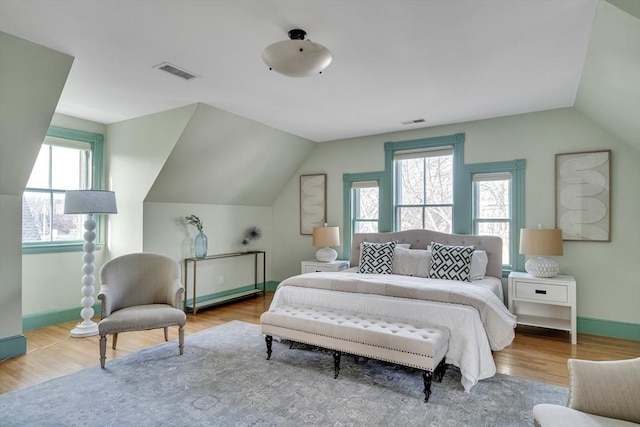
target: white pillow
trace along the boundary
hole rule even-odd
[[[486,251],[482,250],[475,250],[472,256],[471,261],[470,272],[469,276],[470,280],[479,280],[484,278],[486,273],[486,269],[488,262],[488,257]]]
[[[404,243],[398,243],[396,246],[396,248],[401,248],[410,249],[411,245],[412,244]]]
[[[427,277],[431,260],[431,253],[426,250],[412,250],[396,246],[393,259],[393,274],[421,277]]]

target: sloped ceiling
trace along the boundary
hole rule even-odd
[[[199,104],[144,201],[158,202],[197,203],[233,205],[271,206],[279,193],[314,146],[313,142],[204,104]]]
[[[0,31],[0,194],[21,195],[28,181],[32,168],[41,146],[73,62],[73,57],[4,33]]]
[[[576,108],[592,120],[635,148],[640,151],[640,19],[607,2],[599,2],[581,80],[575,104]]]

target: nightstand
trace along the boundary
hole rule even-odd
[[[523,272],[511,272],[508,279],[508,308],[516,316],[518,324],[568,331],[571,336],[571,344],[577,344],[576,313],[576,283],[573,276],[561,275],[549,278],[539,278]]]
[[[341,271],[347,269],[350,265],[349,261],[343,260],[338,260],[330,262],[323,262],[315,260],[309,260],[305,261],[302,261],[302,267],[301,269],[302,273],[319,272],[336,272]]]

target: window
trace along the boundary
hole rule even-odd
[[[474,211],[473,220],[474,230],[474,234],[487,235],[496,235],[502,238],[503,244],[503,249],[502,253],[503,261],[503,265],[511,266],[510,246],[512,230],[511,188],[512,176],[510,172],[498,173],[473,174],[473,189]]]
[[[352,184],[352,227],[353,233],[367,233],[378,232],[379,206],[379,189],[377,181],[366,181],[362,182],[356,182]]]
[[[75,131],[51,126],[38,155],[23,195],[22,222],[22,234],[23,250],[27,253],[49,252],[65,250],[82,250],[85,215],[64,215],[64,196],[66,190],[71,190],[100,188],[100,177],[95,175],[101,173],[102,149],[102,135]]]
[[[447,147],[435,149],[394,153],[394,158],[396,178],[395,183],[395,208],[396,230],[421,229],[428,229],[451,234],[453,227],[453,148]]]

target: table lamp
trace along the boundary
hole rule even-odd
[[[339,227],[336,226],[328,227],[326,223],[324,227],[314,227],[313,234],[313,246],[320,247],[322,248],[316,251],[316,260],[323,262],[331,262],[337,259],[337,251],[330,247],[333,246],[340,246]]]
[[[562,229],[543,229],[540,224],[537,229],[521,229],[520,234],[520,254],[533,256],[525,262],[525,270],[534,277],[553,277],[557,275],[559,271],[559,267],[556,261],[544,257],[547,256],[558,256],[563,255]]]
[[[111,191],[85,190],[65,191],[65,197],[64,214],[88,214],[84,226],[85,231],[84,236],[85,242],[83,246],[83,260],[84,264],[82,270],[83,274],[82,281],[83,286],[81,292],[82,296],[81,303],[82,308],[81,315],[83,321],[77,324],[70,334],[73,337],[86,337],[98,334],[98,325],[92,319],[94,312],[93,308],[94,300],[94,263],[95,258],[94,254],[96,233],[95,234],[96,223],[93,218],[93,214],[117,213],[115,193]]]

